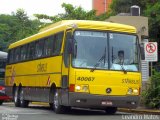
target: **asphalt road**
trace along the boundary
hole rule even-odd
[[[0,107],[0,120],[131,120],[129,119],[138,120],[145,120],[149,117],[143,115],[139,115],[128,113],[118,112],[114,115],[106,115],[104,111],[92,110],[73,109],[69,112],[65,114],[56,114],[48,107],[50,106],[43,105],[29,104],[31,105],[27,108],[20,108],[14,107],[14,104],[12,103],[5,103],[1,106]],[[159,120],[160,117],[158,116],[153,116],[154,118],[154,120]]]

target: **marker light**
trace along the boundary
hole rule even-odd
[[[75,90],[75,84],[70,84],[69,90],[70,92],[74,92]]]

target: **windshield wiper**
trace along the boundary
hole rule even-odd
[[[104,64],[105,66],[106,58],[106,46],[104,52],[104,53],[100,59],[99,59],[91,70],[92,73],[100,63],[103,59],[104,60]]]
[[[121,67],[125,75],[127,73],[127,69],[126,71],[123,65],[124,62],[123,62],[119,64]]]

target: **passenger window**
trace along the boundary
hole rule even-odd
[[[15,61],[13,62],[18,62],[20,59],[20,48],[16,48],[15,51]]]
[[[28,47],[27,59],[30,60],[34,58],[35,52],[35,46],[34,42],[32,43],[30,43]]]
[[[9,56],[8,54],[9,58],[9,64],[13,62],[13,49],[9,51]]]
[[[27,46],[25,45],[21,47],[21,52],[20,50],[21,54],[20,59],[22,61],[26,60],[27,50]]]
[[[52,36],[47,38],[43,41],[45,41],[44,44],[44,56],[50,56],[54,53],[52,52],[53,50],[53,41],[54,37]]]
[[[59,55],[60,53],[62,41],[63,37],[63,33],[62,32],[56,35],[55,36],[54,42],[53,45],[53,55]]]
[[[37,58],[41,58],[43,55],[44,41],[45,40],[40,40],[36,42],[36,45],[35,50],[36,48],[35,53],[35,57]]]

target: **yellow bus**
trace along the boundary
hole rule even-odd
[[[99,109],[105,110],[107,114],[113,114],[117,112],[117,107],[126,108],[136,108],[139,102],[141,86],[140,59],[140,54],[138,38],[137,36],[135,27],[121,24],[97,21],[73,20],[66,20],[54,24],[35,35],[29,37],[14,43],[9,46],[9,51],[8,62],[6,68],[5,82],[6,86],[6,93],[13,98],[16,107],[28,107],[29,102],[36,101],[49,103],[56,113],[62,113],[72,107]]]

